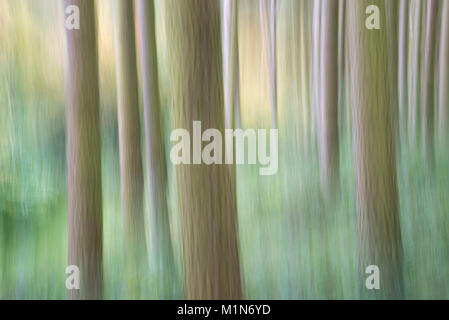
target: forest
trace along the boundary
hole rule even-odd
[[[0,0],[0,299],[112,300],[131,299],[287,299],[449,299],[449,0]]]

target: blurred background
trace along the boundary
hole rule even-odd
[[[269,128],[272,124],[272,67],[276,70],[276,109],[279,134],[279,170],[275,176],[260,176],[257,164],[236,166],[236,181],[239,254],[243,296],[249,299],[356,299],[361,297],[359,288],[356,183],[350,101],[345,80],[350,64],[346,37],[344,2],[335,6],[339,10],[337,30],[327,37],[336,37],[339,86],[336,103],[339,180],[335,197],[328,206],[320,175],[320,131],[313,98],[319,73],[314,69],[317,43],[325,44],[316,32],[316,18],[320,19],[319,1],[275,0],[275,22],[272,18],[270,4],[264,10],[258,0],[242,0],[238,2],[238,47],[241,127],[246,128]],[[64,27],[64,2],[56,0],[0,0],[0,299],[65,299],[67,294],[65,283],[68,251],[66,149],[66,31]],[[449,299],[449,161],[444,148],[435,140],[435,167],[428,169],[420,121],[416,127],[398,134],[395,153],[402,255],[401,268],[405,297],[413,299]],[[117,102],[114,0],[96,0],[96,9],[100,103],[103,242],[103,298],[108,299],[130,299],[126,287],[122,210],[120,194],[120,160]],[[431,73],[436,79],[431,91],[436,98],[433,129],[437,133],[441,113],[438,104],[439,90],[439,70],[443,67],[439,54],[447,44],[447,26],[443,14],[448,9],[447,1],[435,1],[440,7],[434,19],[434,41],[427,41],[428,1],[398,1],[397,29],[402,22],[405,29],[406,51],[398,60],[405,61],[406,82],[411,88],[415,77],[422,78],[429,44],[434,46],[435,68]],[[139,299],[184,298],[182,219],[178,209],[176,170],[167,157],[167,198],[171,240],[173,245],[174,269],[168,282],[160,282],[151,262],[145,280],[140,283]],[[161,117],[165,152],[168,156],[172,145],[169,139],[175,115],[170,106],[172,95],[170,82],[166,4],[163,0],[154,0]],[[145,151],[140,44],[138,36],[136,41],[142,147]],[[151,240],[149,223],[150,211],[149,186],[145,178],[144,207],[146,242]],[[425,115],[419,102],[416,108],[417,120]],[[421,91],[408,88],[404,95],[410,97]],[[405,102],[402,107],[413,113],[412,103]],[[275,59],[268,59],[274,42]],[[268,25],[273,24],[276,37],[272,37]],[[136,12],[136,35],[140,29]],[[406,18],[398,19],[402,8]],[[143,160],[144,171],[149,170]]]

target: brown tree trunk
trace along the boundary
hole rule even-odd
[[[157,49],[156,45],[155,28],[154,0],[138,0],[139,23],[141,50],[142,81],[146,147],[149,181],[150,221],[150,231],[152,248],[154,263],[157,269],[157,276],[160,281],[160,287],[166,290],[171,286],[175,270],[168,212],[167,185],[167,173],[162,124],[158,74]],[[170,297],[170,292],[165,292],[164,297]]]
[[[321,24],[320,73],[320,144],[320,162],[322,187],[325,195],[334,197],[338,187],[339,175],[339,145],[338,122],[338,2],[334,0],[321,0]]]
[[[369,5],[377,5],[380,9],[381,16],[385,17],[386,0],[351,0],[348,4],[350,59],[352,64],[351,75],[353,110],[353,128],[356,174],[357,211],[358,221],[359,274],[361,281],[361,292],[363,297],[386,298],[400,298],[403,294],[402,267],[402,249],[398,202],[398,191],[395,160],[394,130],[392,120],[391,78],[384,76],[388,74],[387,32],[385,27],[375,31],[365,28],[365,8]],[[380,270],[380,290],[368,290],[365,286],[365,268],[370,265],[377,265]]]
[[[449,145],[448,141],[449,133],[449,60],[449,1],[443,1],[442,21],[441,32],[440,58],[439,83],[439,143],[445,153],[449,152]]]
[[[238,248],[236,199],[235,194],[235,181],[227,165],[190,165],[182,164],[177,167],[178,191],[182,219],[183,253],[186,298],[191,299],[242,299],[242,289]],[[201,120],[202,130],[216,128],[224,135],[224,112],[221,43],[219,5],[218,0],[193,0],[187,1],[171,0],[167,2],[166,13],[171,73],[171,89],[173,97],[174,119],[175,128],[187,128],[191,134],[193,120]]]
[[[435,56],[435,49],[436,43],[435,38],[437,18],[438,0],[426,0],[427,7],[427,19],[426,17],[424,60],[422,66],[422,92],[421,96],[422,100],[422,127],[423,149],[426,163],[430,168],[434,167],[435,158],[434,133],[434,111],[435,107],[434,88]]]
[[[68,264],[77,266],[80,271],[80,290],[68,290],[68,299],[103,299],[102,224],[101,148],[100,139],[98,71],[95,14],[95,1],[65,0],[65,6],[74,5],[78,6],[82,23],[80,30],[66,30],[68,57],[68,64],[67,77],[68,93],[66,113],[67,121],[67,178],[68,200]]]
[[[138,93],[136,59],[133,2],[126,0],[116,0],[116,62],[119,138],[122,205],[124,229],[124,239],[128,288],[128,296],[140,298],[140,286],[146,271],[147,255],[146,249],[143,206],[143,176],[141,150],[141,135],[139,115]]]

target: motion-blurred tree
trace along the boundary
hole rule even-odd
[[[129,295],[138,298],[140,294],[140,288],[142,277],[146,271],[147,259],[145,235],[143,204],[143,189],[144,185],[141,152],[141,132],[140,128],[138,94],[134,22],[133,2],[128,0],[116,0],[116,51],[117,89],[119,136],[121,182],[122,204],[125,243],[126,275],[127,273]]]
[[[260,19],[262,32],[263,48],[269,70],[270,105],[271,111],[271,124],[272,128],[277,128],[278,109],[277,102],[277,68],[276,61],[277,57],[276,50],[277,43],[276,38],[277,27],[276,23],[277,13],[277,0],[260,0],[259,4],[260,6]]]
[[[164,290],[168,290],[174,277],[175,270],[168,212],[167,185],[167,173],[162,124],[158,74],[158,67],[155,28],[154,0],[139,0],[138,4],[141,53],[142,79],[146,147],[149,181],[149,190],[151,214],[150,225],[150,234],[154,253],[151,258],[158,260],[153,264],[157,267],[158,277]],[[163,295],[170,296],[170,292],[166,291]]]
[[[398,190],[396,171],[396,155],[395,151],[390,77],[385,77],[388,73],[387,30],[384,25],[378,30],[368,30],[365,26],[365,9],[369,4],[380,7],[381,17],[386,17],[385,13],[387,0],[349,0],[348,5],[350,59],[352,63],[351,74],[353,113],[353,137],[354,141],[358,230],[359,261],[362,296],[381,298],[399,298],[403,296],[402,264],[402,247],[399,217]],[[380,270],[381,289],[369,291],[365,287],[365,268],[370,265],[377,265]]]
[[[395,137],[399,137],[399,127],[398,123],[399,113],[398,80],[399,43],[399,6],[400,2],[396,0],[397,1],[386,1],[386,27],[388,36],[387,37],[388,59],[389,67],[388,69],[391,80],[391,96],[392,101],[391,104],[392,108],[393,122]],[[396,143],[400,141],[399,139],[395,139]]]
[[[449,1],[443,1],[441,34],[441,41],[439,57],[439,123],[439,144],[443,151],[447,153],[449,150],[448,136],[449,138],[449,111],[448,113],[449,105],[449,63],[448,59],[449,55]]]
[[[409,15],[410,12],[409,7],[409,0],[401,0],[400,4],[399,23],[399,34],[398,69],[398,94],[399,112],[398,116],[399,132],[400,133],[399,137],[401,141],[407,136],[408,114],[408,105],[409,101],[408,96],[408,57]]]
[[[223,68],[224,76],[225,122],[226,128],[237,128],[241,127],[240,102],[240,78],[238,34],[238,0],[224,0],[223,3],[223,40],[224,64]]]
[[[434,134],[434,108],[435,110],[434,87],[435,58],[436,36],[437,13],[438,7],[438,0],[426,0],[427,7],[426,14],[427,14],[424,38],[425,45],[423,62],[422,67],[422,77],[421,96],[422,100],[421,104],[423,112],[422,113],[422,128],[423,148],[426,164],[429,168],[434,168],[435,157]]]
[[[313,1],[311,5],[313,7],[312,28],[312,37],[311,35],[312,43],[312,60],[311,84],[312,96],[312,113],[311,120],[312,124],[311,133],[311,142],[314,146],[316,141],[315,139],[319,132],[319,122],[320,98],[320,42],[321,34],[320,30],[321,26],[321,0],[319,1]]]
[[[338,120],[338,2],[334,0],[321,0],[320,55],[320,121],[319,137],[320,165],[322,186],[323,192],[326,197],[334,198],[338,187],[339,179],[339,143]]]
[[[421,1],[417,0],[411,3],[411,11],[412,15],[411,20],[411,28],[409,58],[409,74],[410,78],[409,95],[409,137],[411,146],[415,147],[417,143],[419,107],[419,102],[420,93],[419,95],[420,81],[420,52],[421,36],[422,14],[422,6]]]
[[[181,165],[177,166],[178,191],[182,219],[183,253],[186,298],[191,299],[237,299],[242,298],[237,230],[237,213],[235,191],[235,180],[226,165]],[[220,9],[218,0],[193,0],[187,1],[169,0],[166,5],[166,14],[171,76],[171,89],[173,100],[174,123],[176,128],[186,128],[192,130],[193,120],[200,120],[203,128],[216,128],[222,133],[224,129],[224,114],[221,41],[220,26]]]
[[[80,271],[80,290],[68,290],[69,299],[103,299],[103,260],[102,256],[103,248],[101,161],[98,70],[95,13],[95,1],[65,0],[65,6],[74,5],[78,6],[82,23],[80,29],[66,30],[68,57],[68,68],[67,73],[68,87],[68,93],[66,113],[67,125],[67,178],[68,200],[68,264],[78,266]]]

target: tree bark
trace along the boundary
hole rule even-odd
[[[334,197],[338,187],[339,175],[339,143],[338,120],[338,2],[334,0],[321,0],[321,28],[320,68],[320,144],[320,156],[321,178],[323,191],[326,197]]]
[[[167,173],[162,124],[158,74],[158,67],[155,29],[154,0],[138,0],[139,23],[141,50],[141,59],[144,117],[146,145],[146,155],[148,167],[149,183],[150,217],[150,231],[152,248],[154,263],[157,269],[157,276],[161,283],[161,288],[165,289],[164,297],[169,298],[171,293],[166,290],[170,287],[175,271],[172,242],[170,232],[167,197]]]
[[[120,162],[122,207],[124,228],[124,241],[126,256],[126,269],[128,284],[128,296],[136,298],[140,297],[142,277],[145,276],[147,260],[143,207],[143,176],[141,150],[141,135],[139,113],[136,58],[133,2],[128,0],[116,0],[116,66],[119,134]]]
[[[359,272],[361,283],[361,293],[363,297],[384,298],[401,298],[403,294],[402,265],[402,247],[399,217],[398,190],[396,170],[391,91],[391,77],[385,77],[388,73],[387,29],[369,30],[365,27],[365,10],[368,5],[375,5],[380,8],[381,17],[385,17],[386,0],[351,0],[348,4],[350,59],[352,63],[351,75],[353,110],[353,128],[356,174],[356,187],[358,230]],[[377,265],[380,270],[380,290],[367,290],[365,286],[365,268],[370,265]]]
[[[426,0],[427,8],[427,14],[425,34],[425,40],[424,59],[422,67],[422,92],[421,96],[422,100],[422,127],[423,149],[426,163],[430,168],[434,168],[435,157],[434,134],[434,111],[435,107],[434,88],[435,56],[435,51],[436,43],[435,39],[438,4],[438,0]]]
[[[67,178],[68,200],[68,264],[77,266],[80,271],[80,290],[68,290],[68,299],[103,299],[102,219],[101,149],[100,138],[98,68],[95,15],[95,1],[65,0],[65,6],[74,5],[78,6],[82,23],[80,30],[66,30],[68,57],[68,63],[67,78],[68,92],[66,113],[67,121]]]
[[[235,181],[227,165],[186,165],[182,164],[177,167],[178,191],[182,221],[184,274],[185,278],[185,291],[187,299],[241,299],[242,295],[237,229],[237,213],[235,191]],[[171,0],[167,2],[166,14],[171,74],[171,88],[173,100],[174,124],[176,128],[187,128],[191,133],[193,120],[201,120],[202,130],[209,128],[216,128],[224,135],[224,112],[221,43],[219,5],[218,0],[193,0],[187,1]]]

